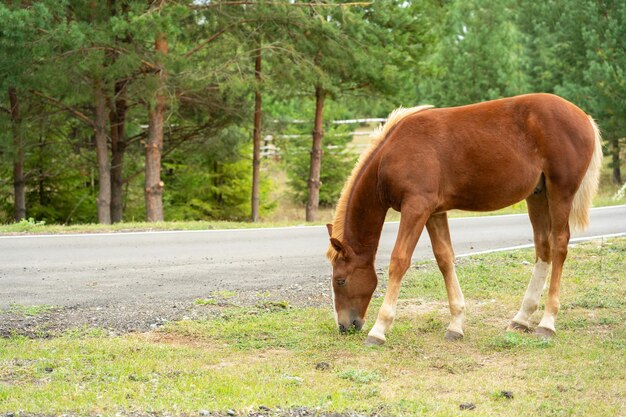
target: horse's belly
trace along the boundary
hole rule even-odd
[[[529,169],[525,167],[527,169],[520,169],[516,172],[511,172],[506,175],[488,175],[479,178],[475,177],[468,181],[460,183],[450,189],[450,194],[447,199],[449,204],[448,209],[458,209],[472,211],[491,211],[500,209],[516,203],[528,197],[536,188],[540,180],[541,172],[537,169]]]

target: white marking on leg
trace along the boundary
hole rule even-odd
[[[335,299],[335,295],[333,283],[331,278],[330,286],[331,292],[332,305],[335,321],[337,325],[339,325],[338,314],[336,310]]]
[[[390,278],[383,304],[380,309],[374,326],[368,334],[368,337],[373,337],[383,341],[385,341],[385,334],[391,327],[395,318],[398,296],[399,298],[400,282],[397,280],[393,280]]]
[[[538,259],[534,266],[532,277],[529,283],[519,311],[513,319],[513,321],[529,328],[529,318],[536,310],[538,306],[539,300],[546,284],[550,263],[544,261],[539,258]]]
[[[541,322],[539,323],[539,327],[541,327],[549,329],[556,333],[555,326],[555,315],[546,311],[543,316]]]
[[[367,335],[384,341],[386,340],[385,335],[386,331],[389,330],[392,324],[395,317],[396,309],[396,304],[391,304],[386,299],[379,311],[376,323]]]

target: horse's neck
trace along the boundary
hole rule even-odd
[[[358,255],[370,257],[373,262],[381,235],[386,213],[389,207],[384,204],[379,197],[378,188],[377,166],[370,166],[355,185],[347,208],[345,222],[344,226],[345,230],[344,235],[347,242]]]

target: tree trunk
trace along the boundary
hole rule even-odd
[[[127,108],[127,85],[130,80],[119,80],[115,83],[114,90],[114,96],[110,104],[110,110],[109,117],[110,121],[111,151],[111,219],[114,224],[123,220],[123,211],[124,207],[123,202],[124,189],[123,166],[124,158],[127,145],[125,127]],[[116,5],[116,0],[108,0],[108,5],[111,17],[115,17],[119,16]],[[120,2],[121,10],[121,16],[126,16],[129,11],[130,4],[125,0]],[[129,45],[132,43],[132,37],[130,33],[126,33],[125,38],[116,40]],[[117,60],[119,53],[111,53],[111,59],[112,63]]]
[[[317,215],[319,203],[319,195],[321,183],[320,178],[322,154],[322,141],[324,133],[323,128],[323,112],[325,93],[321,86],[317,85],[315,90],[316,102],[316,109],[315,114],[314,129],[312,133],[312,146],[310,164],[310,170],[308,182],[308,200],[306,208],[306,221],[311,222],[317,220]]]
[[[125,125],[127,108],[126,93],[126,81],[119,81],[115,83],[115,95],[109,117],[110,121],[111,141],[111,201],[110,205],[111,211],[111,219],[113,223],[120,222],[123,220],[123,188],[124,184],[123,171],[123,162],[126,148]]]
[[[151,222],[164,221],[162,198],[164,184],[160,177],[161,165],[161,156],[163,145],[163,129],[166,100],[164,89],[165,87],[166,72],[161,61],[157,58],[156,66],[157,88],[154,104],[150,104],[148,135],[146,146],[145,161],[145,197],[147,221]],[[166,55],[168,52],[168,42],[163,33],[159,33],[155,41],[155,48],[158,55]]]
[[[611,167],[612,165],[612,182],[616,184],[620,185],[622,184],[621,171],[620,167],[621,163],[620,158],[620,153],[619,138],[615,137],[610,140],[610,151],[612,158]]]
[[[260,187],[261,143],[262,103],[261,86],[261,67],[262,61],[261,44],[259,41],[259,47],[255,59],[255,77],[256,81],[255,104],[254,118],[253,141],[253,157],[252,188],[251,211],[251,221],[256,223],[259,219]]]
[[[37,191],[39,203],[40,206],[45,206],[48,204],[48,200],[46,190],[44,164],[44,157],[46,150],[47,143],[46,142],[46,135],[44,132],[44,126],[48,120],[42,120],[41,124],[39,137],[37,161]]]
[[[16,88],[10,87],[8,91],[10,102],[10,111],[14,153],[13,168],[14,200],[14,217],[15,221],[20,221],[26,218],[26,200],[25,191],[26,183],[24,171],[24,149],[19,102]]]
[[[108,147],[106,129],[106,101],[100,80],[96,80],[94,88],[95,109],[94,126],[95,143],[98,169],[98,184],[99,190],[97,199],[98,221],[101,224],[111,224],[111,214],[110,210],[111,192],[110,161],[109,163]]]

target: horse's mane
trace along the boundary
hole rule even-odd
[[[414,114],[433,107],[432,105],[423,105],[418,107],[407,108],[399,107],[390,113],[385,124],[380,126],[372,135],[372,141],[370,147],[361,155],[352,172],[345,183],[336,207],[332,231],[332,237],[343,243],[344,231],[344,225],[348,204],[356,179],[361,171],[366,165],[372,155],[378,150],[380,146],[385,140],[392,128],[405,118]],[[329,245],[326,255],[328,259],[334,262],[339,256],[339,254],[332,245]]]

